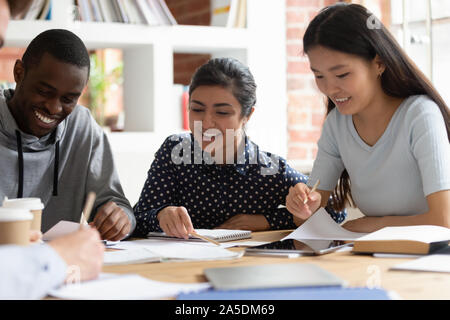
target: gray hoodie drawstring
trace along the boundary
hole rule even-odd
[[[23,158],[23,154],[21,136],[20,132],[16,129],[16,134],[19,163],[19,178],[18,176],[19,182],[18,193],[17,198],[22,198],[23,196],[23,178],[24,170],[23,165],[24,167]]]
[[[19,184],[17,198],[22,198],[23,196],[24,171],[23,149],[22,146],[21,134],[19,130],[16,130],[17,147],[19,164],[19,178],[18,176]],[[55,157],[54,166],[53,189],[53,196],[58,196],[58,182],[59,160],[59,140],[55,144]]]

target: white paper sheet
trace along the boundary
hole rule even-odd
[[[395,270],[403,270],[420,271],[441,272],[450,273],[450,255],[446,254],[434,254],[400,264],[395,266],[390,269]]]
[[[55,225],[53,227],[43,234],[43,240],[45,241],[49,241],[76,231],[80,228],[80,224],[75,222],[61,220]]]
[[[174,297],[181,293],[191,292],[195,292],[207,289],[212,286],[208,283],[194,283],[190,284],[184,283],[176,283],[162,282],[148,279],[141,276],[132,274],[122,275],[108,275],[102,274],[99,279],[90,281],[66,285],[51,291],[48,295],[63,299],[86,300],[128,300],[159,299],[163,298]]]
[[[132,264],[154,262],[159,262],[161,259],[161,257],[156,255],[145,247],[136,247],[138,248],[133,248],[122,250],[113,250],[104,252],[104,265],[111,265]]]
[[[324,208],[321,208],[315,213],[305,222],[293,232],[281,240],[292,239],[298,240],[307,239],[330,240],[355,240],[367,234],[365,233],[361,233],[351,232],[343,228],[338,224],[334,221]]]
[[[445,227],[430,225],[418,225],[416,226],[410,226],[388,227],[383,228],[375,232],[371,233],[360,239],[369,241],[376,240],[403,240],[420,241],[426,243],[438,242],[442,241],[446,241],[450,239],[450,229]]]
[[[250,247],[262,245],[270,243],[267,241],[241,241],[239,242],[235,242],[221,243],[221,247],[223,248],[240,247]]]
[[[241,257],[244,252],[234,252],[207,242],[196,242],[175,240],[165,239],[163,240],[149,239],[144,240],[124,241],[114,247],[118,249],[127,249],[139,247],[144,247],[164,260],[210,260],[233,259]]]

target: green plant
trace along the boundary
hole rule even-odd
[[[98,53],[93,53],[90,57],[91,68],[90,73],[90,77],[88,85],[89,91],[89,101],[90,99],[89,107],[94,117],[99,124],[103,126],[105,122],[105,111],[107,100],[107,93],[112,85],[121,85],[123,80],[122,74],[123,68],[123,63],[118,64],[115,68],[108,72],[106,72],[105,63],[103,59],[101,59]]]

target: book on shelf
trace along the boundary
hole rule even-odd
[[[125,12],[125,7],[123,2],[121,1],[123,0],[112,0],[116,5],[116,9],[117,7],[119,14],[120,12],[121,21],[124,23],[130,23],[130,21],[126,11]]]
[[[52,6],[51,0],[33,0],[29,8],[21,17],[18,17],[15,19],[20,20],[50,20],[51,18],[51,4]]]
[[[170,25],[177,25],[177,22],[175,18],[168,7],[165,1],[163,0],[158,0],[160,6],[168,22],[167,24]]]
[[[386,227],[357,239],[354,243],[353,252],[360,253],[389,253],[412,254],[428,254],[434,252],[447,246],[450,240],[450,229],[445,227],[426,225],[420,225],[418,226]]]
[[[76,4],[77,4],[79,15],[82,21],[86,21],[87,22],[92,21],[92,15],[90,5],[88,1],[89,0],[77,0]]]
[[[89,22],[106,22],[110,23],[115,22],[130,24],[141,24],[153,26],[162,25],[176,25],[177,23],[164,0],[76,0],[81,19],[82,21]],[[44,0],[35,0],[38,1],[46,1]]]
[[[22,19],[25,20],[34,20],[39,19],[40,14],[48,1],[49,0],[36,0],[32,1],[31,5],[27,12],[23,15]]]
[[[93,15],[94,21],[99,22],[105,21],[104,20],[99,4],[98,0],[91,0],[90,2]]]
[[[246,0],[211,0],[211,25],[216,26],[232,28],[242,28],[246,26],[247,2]]]
[[[122,0],[124,8],[128,16],[130,23],[135,24],[145,24],[145,20],[142,14],[139,9],[135,0]]]
[[[98,3],[101,12],[103,17],[103,21],[107,23],[120,22],[120,20],[113,5],[111,4],[111,0],[96,0]]]
[[[151,26],[157,25],[157,19],[155,15],[149,6],[147,0],[136,0],[137,6],[139,9],[139,10],[143,16],[146,23],[147,24]]]
[[[196,229],[195,231],[200,235],[219,242],[223,242],[237,240],[246,239],[251,238],[251,231],[247,230],[240,230],[218,229]],[[184,240],[182,239],[166,235],[164,232],[150,232],[147,234],[147,238],[167,239],[171,239]],[[205,241],[201,239],[194,236],[190,236],[188,240],[195,241]]]

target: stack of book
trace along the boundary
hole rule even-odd
[[[211,0],[211,26],[217,26],[233,28],[245,28],[246,26],[247,4],[247,0]]]
[[[177,23],[175,19],[164,0],[75,0],[74,12],[75,20],[80,20],[86,22],[97,22],[139,24],[155,26],[160,25],[176,25]],[[52,0],[33,0],[29,10],[21,17],[16,19],[31,20],[44,19],[51,20],[51,14]]]
[[[26,12],[21,16],[15,18],[15,19],[20,20],[50,20],[51,18],[51,6],[52,4],[51,0],[33,0],[31,5],[27,12]]]
[[[78,7],[80,20],[88,22],[106,22],[110,23],[114,22],[134,24],[141,24],[154,26],[159,25],[176,25],[177,23],[164,0],[77,0],[76,2]]]

